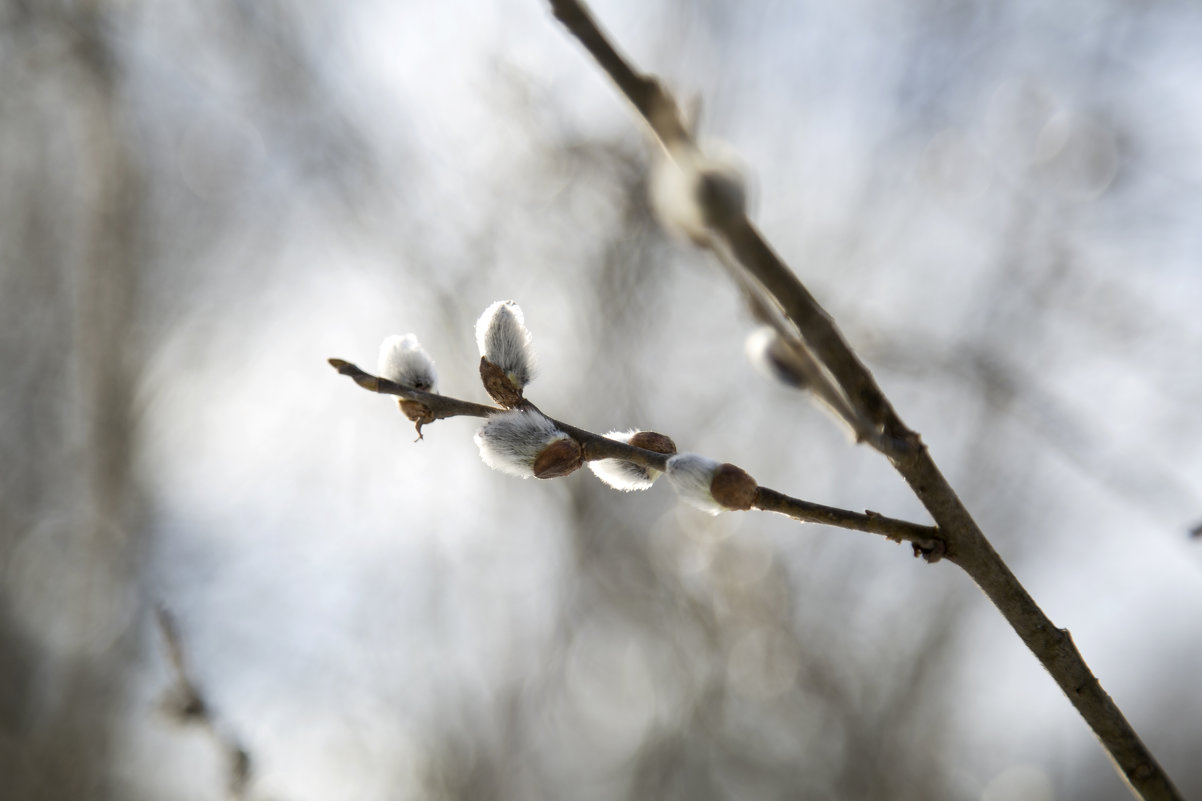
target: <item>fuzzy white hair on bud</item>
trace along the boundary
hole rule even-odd
[[[714,498],[711,489],[714,478],[721,464],[716,461],[696,453],[680,453],[669,458],[667,462],[667,477],[683,501],[712,515],[727,511],[725,507]]]
[[[545,448],[559,440],[571,439],[568,435],[557,428],[551,420],[538,412],[526,410],[516,410],[493,415],[477,433],[474,438],[483,461],[490,468],[522,478],[534,477],[535,461]]]
[[[618,459],[601,459],[588,462],[588,467],[602,482],[615,489],[626,492],[649,489],[661,474],[658,470],[647,468],[629,461]],[[634,435],[641,432],[637,429],[623,431],[611,431],[604,434],[606,438],[629,444]]]
[[[388,336],[380,345],[377,366],[378,375],[403,386],[427,392],[436,392],[437,384],[437,375],[433,360],[422,347],[414,334]]]
[[[477,342],[481,356],[503,371],[516,388],[521,389],[532,379],[534,372],[532,338],[524,323],[524,316],[519,306],[513,300],[495,301],[488,307],[477,321],[475,328]]]
[[[732,157],[720,154],[721,146],[716,146],[714,155],[704,153],[693,144],[676,146],[655,159],[650,184],[651,205],[661,223],[673,234],[703,246],[709,241],[709,228],[741,217],[746,213],[748,193],[742,173]]]

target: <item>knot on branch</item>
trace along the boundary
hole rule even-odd
[[[937,539],[928,543],[912,542],[913,555],[916,559],[920,557],[930,564],[936,563],[942,560],[946,553],[946,543],[941,539]]]

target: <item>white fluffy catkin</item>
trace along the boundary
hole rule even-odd
[[[649,489],[660,475],[660,471],[644,467],[629,461],[618,459],[602,459],[588,462],[588,467],[598,478],[611,487],[625,492]],[[640,433],[638,429],[623,431],[612,431],[603,435],[607,438],[628,444],[635,434]]]
[[[711,490],[713,480],[720,463],[699,454],[691,453],[680,453],[669,458],[667,465],[667,477],[682,499],[691,505],[712,515],[728,510],[714,499]]]
[[[388,336],[380,345],[377,366],[377,371],[379,375],[401,385],[426,392],[436,392],[437,384],[437,375],[433,361],[420,344],[414,334]]]
[[[502,370],[518,389],[523,388],[532,379],[534,372],[532,338],[524,323],[524,316],[519,306],[511,300],[493,302],[477,321],[475,329],[477,342],[481,356]]]
[[[490,468],[523,478],[534,477],[533,467],[536,459],[547,446],[560,439],[569,439],[568,435],[558,429],[550,419],[536,412],[525,410],[518,410],[492,415],[474,437],[482,459]]]

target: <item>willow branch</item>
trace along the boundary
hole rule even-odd
[[[881,431],[882,437],[868,440],[889,459],[932,516],[946,548],[946,556],[973,579],[1051,675],[1098,738],[1134,794],[1149,801],[1180,801],[1181,795],[1087,665],[1067,632],[1051,622],[995,551],[930,456],[918,435],[904,425],[872,376],[842,336],[827,313],[768,244],[743,212],[732,216],[727,209],[707,209],[716,253],[725,250],[763,289],[796,326],[807,347],[837,383],[849,402]],[[556,17],[589,52],[636,109],[669,156],[682,145],[695,147],[673,99],[653,77],[637,72],[612,45],[580,0],[547,0]]]
[[[731,218],[723,209],[712,209],[715,213],[709,216],[717,222],[713,232],[740,265],[759,282],[797,327],[805,343],[834,378],[851,403],[879,428],[886,437],[872,442],[878,448],[901,451],[918,446],[914,435],[905,428],[871,375],[845,341],[830,317],[793,273],[768,245],[744,214]],[[654,77],[637,72],[617,51],[600,29],[585,6],[576,0],[548,0],[554,14],[594,57],[643,118],[656,138],[670,155],[682,145],[696,147],[674,99]],[[716,202],[716,197],[702,197],[703,202]]]
[[[759,487],[754,508],[779,513],[800,521],[823,524],[881,535],[896,542],[911,542],[915,547],[915,555],[921,555],[929,561],[936,561],[941,557],[944,547],[942,536],[937,528],[913,523],[884,516],[874,512],[858,513],[797,499],[768,488]]]
[[[870,512],[860,513],[798,499],[762,486],[757,490],[754,508],[779,513],[803,523],[816,523],[883,536],[896,542],[910,542],[916,553],[931,562],[943,556],[945,545],[938,529]],[[329,362],[338,372],[351,378],[361,387],[375,393],[395,396],[424,404],[436,420],[459,416],[485,417],[506,412],[506,409],[413,389],[366,372],[348,361],[332,358]],[[584,460],[619,459],[662,472],[666,471],[670,455],[640,448],[549,417],[555,426],[580,444]],[[522,407],[544,414],[537,407],[527,401]]]

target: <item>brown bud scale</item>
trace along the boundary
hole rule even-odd
[[[481,357],[479,371],[484,388],[491,398],[505,408],[514,408],[524,403],[524,397],[520,388],[516,387],[501,368],[489,361],[485,357]]]
[[[398,398],[398,404],[401,410],[408,419],[416,423],[425,424],[433,423],[435,418],[431,410],[424,404],[420,402]]]
[[[758,486],[755,480],[741,468],[729,463],[724,463],[718,467],[711,482],[710,491],[715,501],[727,508],[735,510],[747,510],[752,508],[755,502]]]
[[[576,440],[569,438],[562,438],[556,440],[542,450],[535,459],[532,468],[535,478],[546,479],[561,477],[568,475],[580,468],[583,464],[583,453],[580,445]]]
[[[630,436],[629,445],[658,453],[670,455],[677,453],[677,449],[673,440],[665,435],[648,431],[642,431]]]

